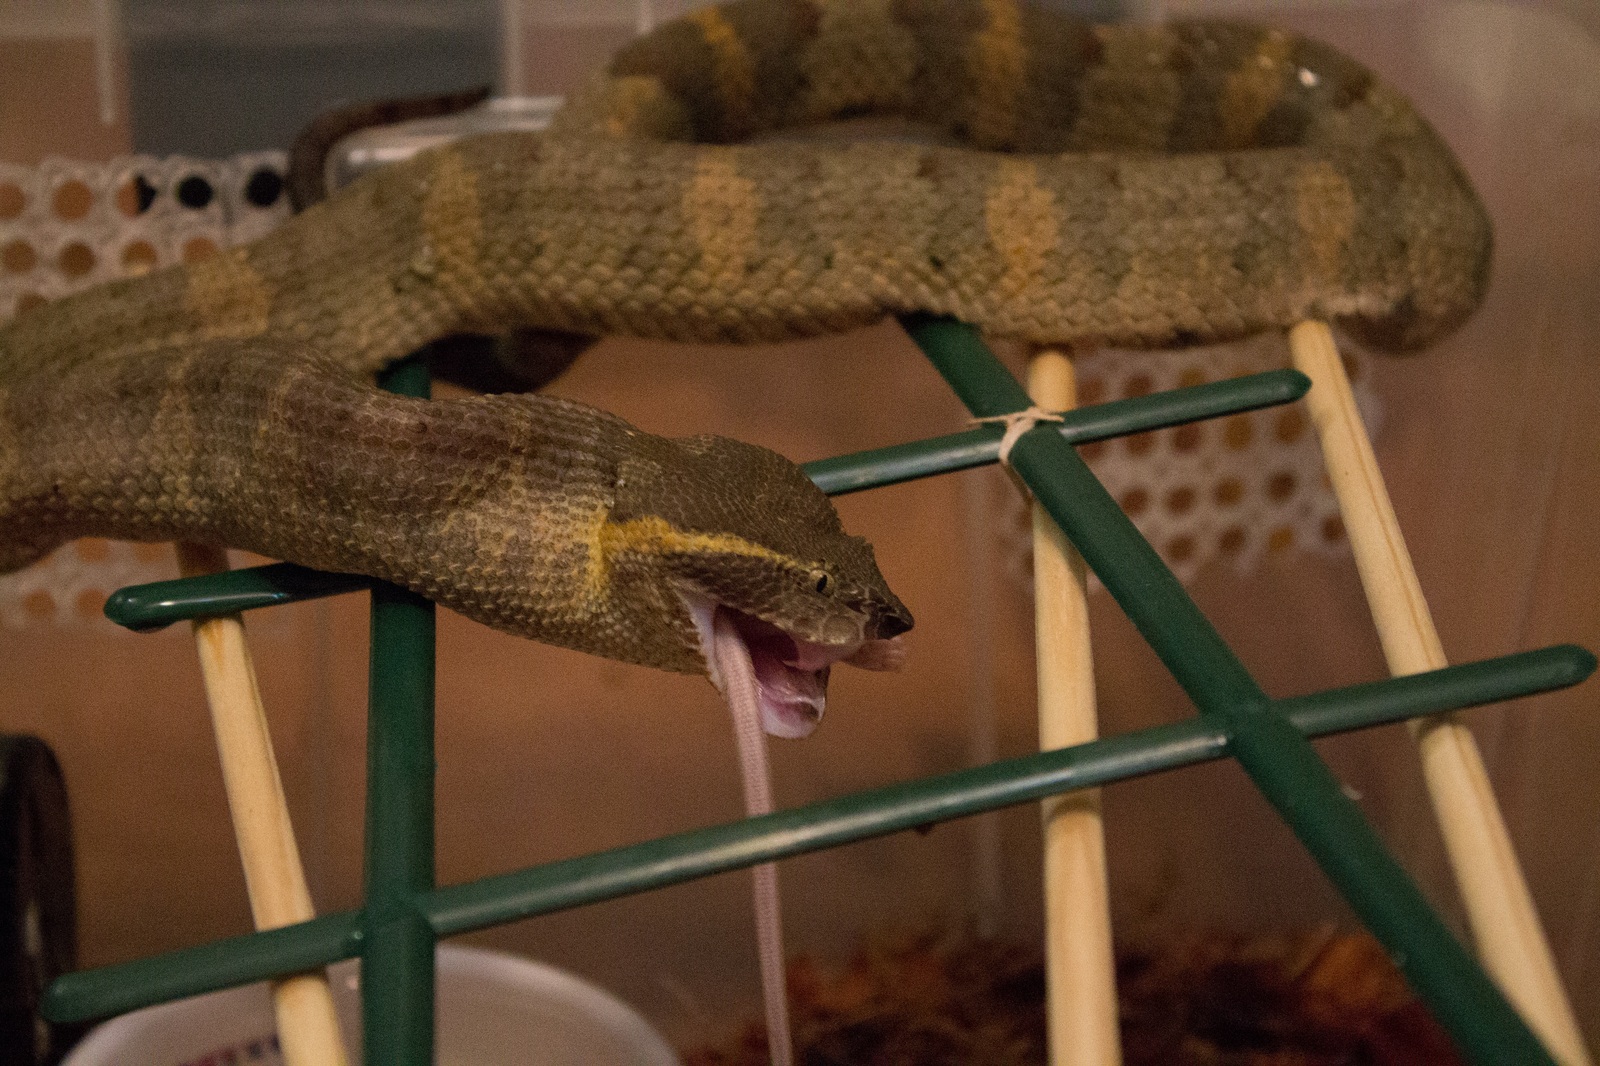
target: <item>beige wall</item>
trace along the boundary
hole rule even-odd
[[[131,148],[123,64],[116,62],[117,105],[112,124],[103,122],[96,85],[94,44],[87,38],[43,37],[7,37],[0,26],[0,160],[32,165],[51,155],[96,161],[127,153]]]

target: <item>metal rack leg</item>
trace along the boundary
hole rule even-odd
[[[381,583],[372,589],[370,647],[368,765],[366,828],[366,904],[363,917],[362,980],[364,1059],[367,1066],[429,1066],[433,1062],[435,937],[419,906],[420,899],[434,889],[434,743],[435,609],[428,600],[397,587]],[[427,396],[429,389],[425,365],[403,364],[387,375],[384,386],[404,395]]]

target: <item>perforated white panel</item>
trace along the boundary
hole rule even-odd
[[[1222,560],[1246,572],[1270,552],[1305,551],[1323,555],[1348,555],[1349,547],[1312,427],[1302,403],[1083,446],[1081,450],[1094,472],[1180,578],[1187,582],[1205,565]],[[1265,335],[1251,341],[1171,352],[1105,350],[1078,357],[1080,403],[1084,405],[1205,383],[1288,366],[1287,341],[1280,335]],[[1018,494],[1009,494],[1008,514],[1001,527],[1007,577],[1031,591],[1031,531],[1028,507]],[[1378,403],[1370,387],[1367,358],[1346,347],[1345,361],[1359,405],[1370,432],[1377,433]]]

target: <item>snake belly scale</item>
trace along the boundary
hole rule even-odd
[[[1482,299],[1490,250],[1488,220],[1450,151],[1402,97],[1333,49],[1274,31],[1223,23],[1101,27],[1001,0],[740,0],[693,13],[634,43],[541,134],[491,134],[436,149],[366,177],[251,245],[34,308],[0,329],[0,568],[19,568],[75,535],[200,540],[397,582],[482,622],[544,641],[676,671],[706,672],[711,611],[732,610],[778,703],[809,715],[834,660],[881,666],[895,658],[882,645],[912,624],[861,540],[845,535],[830,505],[793,466],[764,449],[712,437],[665,441],[584,406],[545,397],[500,395],[428,403],[387,396],[369,384],[373,372],[440,336],[528,329],[720,342],[764,341],[839,331],[907,311],[953,315],[1001,336],[1058,344],[1162,345],[1228,339],[1314,317],[1334,318],[1373,345],[1418,348],[1458,326]],[[890,112],[936,126],[963,145],[742,143],[778,128],[868,112]]]

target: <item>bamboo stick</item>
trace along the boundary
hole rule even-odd
[[[1409,723],[1420,753],[1424,775],[1480,957],[1487,971],[1562,1066],[1590,1066],[1590,1060],[1472,734],[1452,713]],[[1329,327],[1309,320],[1296,325],[1288,334],[1294,366],[1313,380],[1307,401],[1388,665],[1394,677],[1445,667],[1447,663]]]
[[[1051,1064],[1055,1066],[1120,1066],[1121,1056],[1104,842],[1098,788],[1051,798],[1043,802],[1047,1001]],[[1045,751],[1090,741],[1097,736],[1097,717],[1086,596],[1086,569],[1082,559],[1041,505],[1032,508],[1040,746]],[[1029,367],[1029,390],[1035,405],[1048,410],[1065,410],[1076,405],[1075,367],[1064,353],[1046,350],[1035,353]]]
[[[315,916],[300,860],[242,623],[238,615],[196,620],[193,624],[225,782],[256,929],[265,930],[308,920]],[[321,971],[287,977],[272,984],[280,1050],[287,1066],[345,1066],[347,1059],[326,974]],[[227,570],[226,552],[219,548],[183,543],[176,546],[184,577]]]

